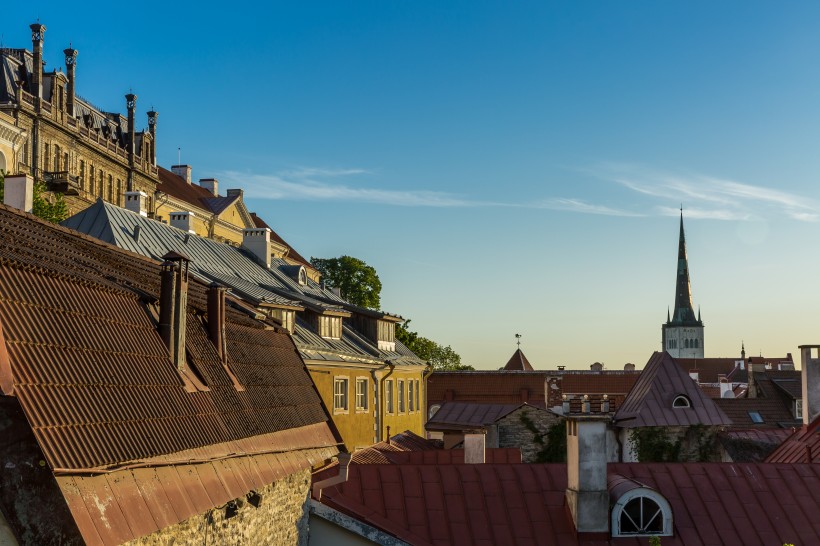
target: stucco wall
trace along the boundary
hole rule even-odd
[[[310,470],[305,470],[293,474],[259,490],[262,500],[258,509],[243,500],[236,516],[226,520],[224,508],[219,508],[190,518],[180,523],[127,543],[131,546],[168,546],[180,544],[251,545],[290,545],[307,546],[308,540]]]

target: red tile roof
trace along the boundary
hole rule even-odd
[[[7,359],[0,353],[0,385],[5,394],[14,393],[50,468],[61,476],[94,473],[136,465],[165,466],[186,463],[208,464],[217,459],[286,451],[295,466],[306,467],[336,452],[337,439],[327,425],[328,417],[291,337],[281,329],[271,329],[228,307],[225,333],[229,367],[246,390],[237,392],[206,332],[206,287],[192,279],[189,288],[186,347],[189,361],[210,391],[187,394],[152,321],[150,304],[159,298],[160,264],[0,205],[0,347],[7,349]],[[94,513],[77,512],[64,491],[85,540],[94,543],[93,533],[104,533]],[[210,500],[222,498],[215,491]],[[106,542],[120,539],[109,535]]]
[[[667,352],[655,352],[650,359],[640,376],[615,415],[615,421],[626,427],[666,426],[675,425],[685,426],[698,424],[709,425],[727,425],[732,423],[721,409],[698,386]],[[683,407],[673,408],[673,402],[680,395],[685,396],[691,402],[691,407]]]
[[[503,369],[509,371],[513,370],[528,371],[532,371],[533,368],[524,354],[519,347],[511,357]]]
[[[766,460],[766,462],[775,463],[820,463],[820,417],[810,424],[796,431],[779,446]]]
[[[188,183],[185,179],[174,173],[162,167],[158,167],[159,182],[157,186],[157,190],[197,207],[210,211],[209,205],[202,201],[215,197],[210,191],[196,184]]]
[[[797,425],[797,422],[782,400],[775,398],[738,398],[726,399],[718,398],[713,400],[729,418],[733,426],[748,428],[780,428],[787,426]],[[752,418],[749,412],[758,412],[764,422],[756,423]]]
[[[566,466],[557,464],[395,465],[351,465],[348,482],[323,490],[322,503],[417,546],[458,544],[467,545],[514,544],[519,545],[645,545],[647,539],[577,536],[565,503]],[[622,484],[634,480],[656,490],[668,500],[672,508],[674,536],[661,538],[663,546],[806,544],[820,544],[820,527],[815,523],[820,509],[820,465],[702,463],[619,463],[608,465],[609,473],[620,477],[612,483]]]
[[[698,381],[701,383],[718,383],[720,375],[729,375],[731,380],[735,382],[746,382],[747,374],[746,363],[743,370],[735,363],[743,361],[740,357],[736,358],[731,358],[717,357],[715,358],[674,358],[675,362],[687,373],[694,372],[698,372]]]

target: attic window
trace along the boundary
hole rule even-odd
[[[672,406],[674,408],[691,408],[691,400],[687,396],[683,395],[678,395],[674,400]]]
[[[755,411],[751,411],[747,413],[755,425],[756,424],[764,423],[764,420],[759,412]]]
[[[305,267],[300,267],[298,274],[298,283],[301,285],[306,285],[307,283],[307,279],[306,272],[304,268]]]
[[[646,488],[638,488],[626,493],[617,501],[612,510],[612,537],[635,536],[672,536],[672,515],[671,508],[666,500],[656,492]]]

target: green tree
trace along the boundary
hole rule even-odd
[[[473,370],[473,366],[461,364],[461,357],[449,346],[443,346],[425,337],[421,336],[416,332],[409,329],[407,326],[411,320],[407,320],[404,325],[396,325],[396,338],[420,358],[429,362],[435,371],[448,371]]]
[[[68,209],[62,195],[57,193],[50,195],[44,183],[35,182],[33,189],[33,214],[43,219],[56,223],[60,222],[68,217]],[[4,200],[4,179],[5,173],[0,170],[0,201]]]
[[[310,262],[313,267],[319,271],[327,286],[339,289],[343,298],[353,304],[372,309],[380,309],[380,295],[382,284],[375,269],[359,259],[345,255],[338,258],[317,258],[311,257]]]

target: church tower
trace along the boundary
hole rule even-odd
[[[681,210],[677,274],[676,284],[675,307],[672,315],[667,314],[667,321],[662,326],[662,348],[673,357],[688,358],[704,358],[704,329],[699,310],[696,318],[693,308],[682,214]]]

